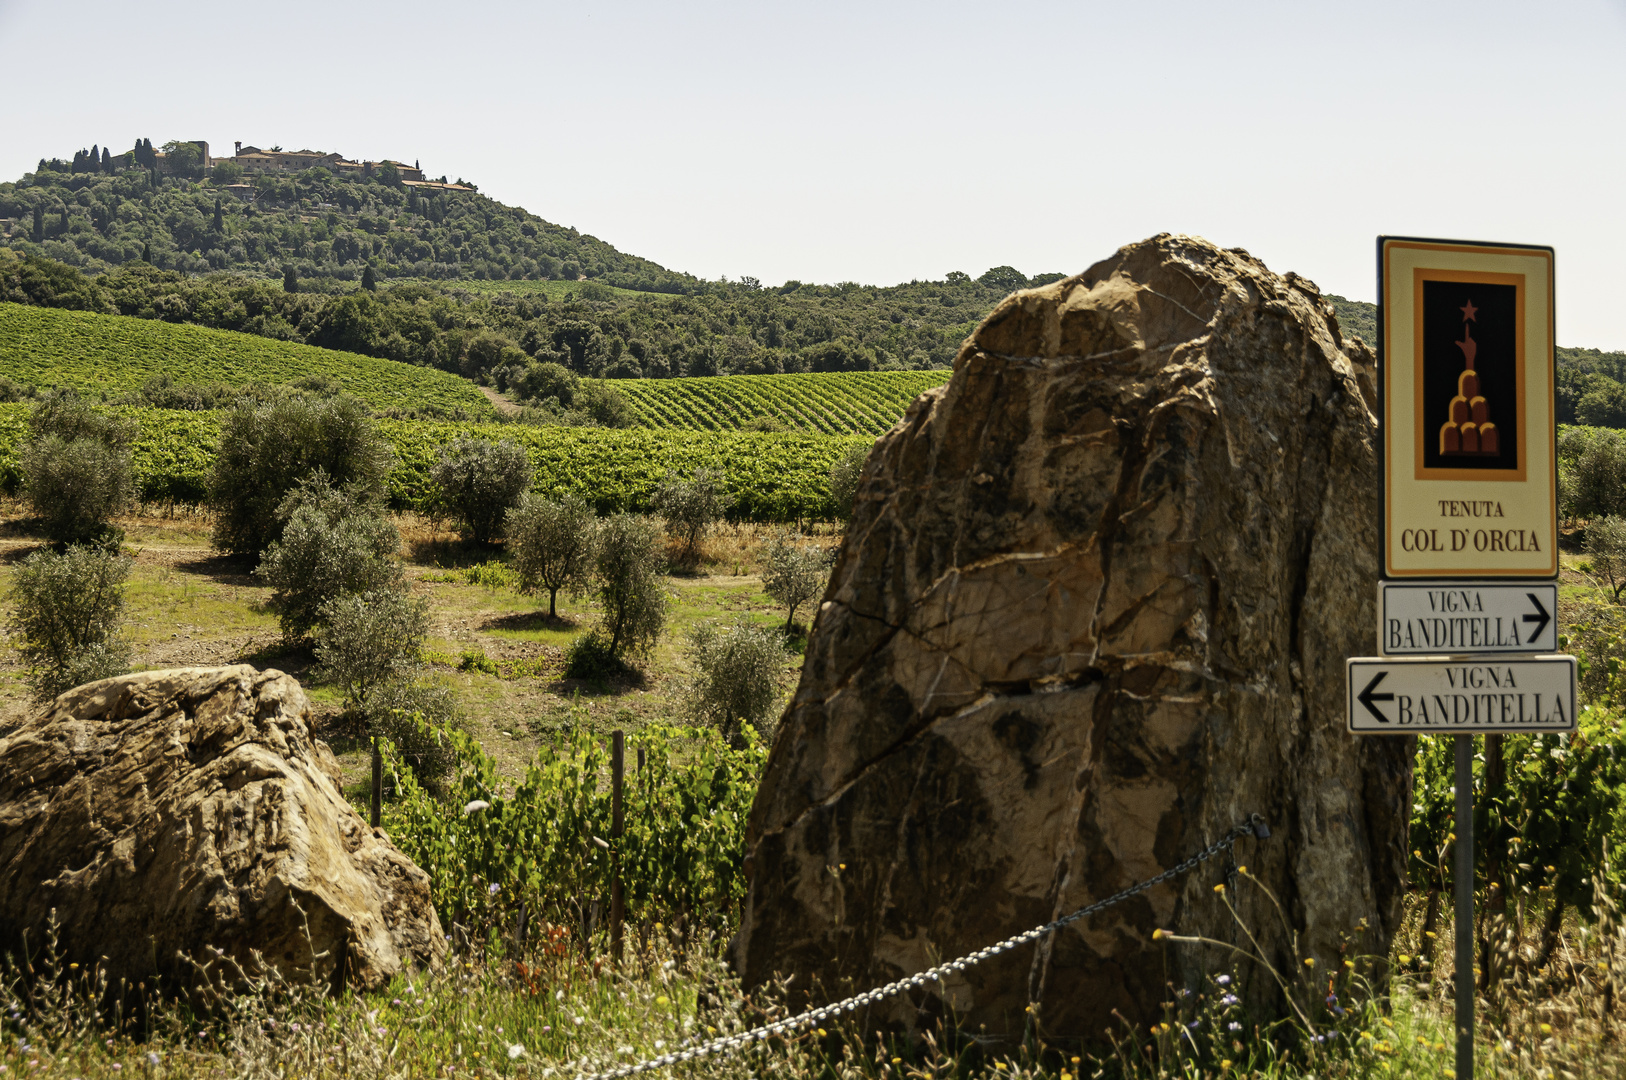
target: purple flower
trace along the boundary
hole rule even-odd
[[[1231,977],[1228,975],[1219,975],[1216,980],[1217,983],[1222,986],[1229,985],[1231,981]]]
[[[500,892],[500,885],[496,883],[492,883],[488,889],[488,895],[494,897]]]
[[[1222,997],[1221,1002],[1222,1006],[1232,1006],[1238,1004],[1239,1000],[1237,996],[1233,994],[1228,993]]]

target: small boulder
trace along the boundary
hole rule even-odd
[[[193,972],[181,953],[203,961],[219,949],[251,971],[255,953],[284,976],[338,989],[350,984],[376,988],[411,964],[438,965],[446,946],[431,900],[429,877],[354,811],[336,786],[337,766],[326,745],[309,734],[309,702],[297,681],[283,672],[240,666],[149,671],[105,680],[73,689],[24,719],[0,725],[0,942],[10,951],[26,939],[37,954],[53,908],[57,914],[64,960],[102,965],[110,980],[186,982]]]

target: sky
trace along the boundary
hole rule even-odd
[[[1355,299],[1375,300],[1375,238],[1381,234],[1543,244],[1556,248],[1558,343],[1626,350],[1626,0],[1452,3],[981,3],[733,3],[374,2],[282,0],[272,6],[177,2],[0,0],[0,46],[11,90],[0,131],[0,179],[98,142],[121,152],[137,139],[207,139],[216,154],[236,141],[421,162],[427,173],[474,180],[485,193],[669,267],[704,277],[887,284],[1009,264],[1026,273],[1080,271],[1124,245],[1162,231],[1196,233]]]

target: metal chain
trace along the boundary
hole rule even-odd
[[[1231,849],[1237,840],[1249,834],[1265,840],[1271,832],[1261,816],[1253,813],[1247,822],[1232,827],[1220,840],[1166,871],[1068,915],[962,957],[841,1001],[816,1008],[795,1016],[734,1035],[719,1037],[706,1043],[632,1064],[593,1074],[577,1074],[577,1080],[619,1080],[664,1067],[741,1049],[749,1044],[810,1027],[844,1012],[850,1012],[961,971],[1064,927],[1182,875],[1224,851]]]

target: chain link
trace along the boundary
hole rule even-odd
[[[959,958],[836,1003],[814,1008],[796,1016],[731,1036],[719,1037],[703,1044],[598,1073],[577,1075],[577,1080],[620,1080],[653,1070],[738,1050],[755,1042],[813,1027],[827,1020],[956,973],[1046,935],[1182,875],[1224,851],[1230,850],[1238,839],[1251,835],[1263,840],[1271,833],[1260,814],[1251,814],[1247,822],[1233,826],[1221,839],[1168,870],[1068,915]]]

